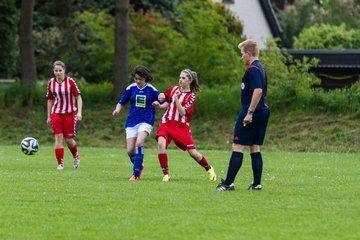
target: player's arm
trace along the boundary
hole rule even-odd
[[[51,120],[51,109],[53,105],[54,101],[53,99],[48,99],[47,104],[47,123],[50,127],[52,123]]]
[[[243,122],[245,125],[251,122],[252,120],[253,113],[255,110],[262,96],[262,92],[263,92],[262,88],[255,88],[253,91],[251,102],[248,110],[247,114],[244,119]]]
[[[167,108],[169,105],[169,103],[165,101],[166,102],[160,103],[158,102],[160,101],[154,101],[152,104],[154,107],[162,109],[167,109]]]
[[[158,101],[161,102],[165,101],[166,96],[165,95],[164,93],[160,93],[157,98],[158,98]]]
[[[152,103],[153,106],[157,108],[165,109],[167,108],[169,104],[166,100],[166,98],[164,93],[160,93],[159,95],[158,93],[157,100]]]
[[[77,110],[76,119],[77,121],[81,121],[82,119],[82,111],[83,103],[81,95],[79,94],[76,98],[77,106]]]
[[[114,116],[118,115],[122,108],[122,105],[119,103],[117,103],[116,107],[112,114]]]

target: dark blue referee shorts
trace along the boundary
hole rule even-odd
[[[253,117],[252,122],[248,124],[244,127],[243,124],[243,120],[247,114],[247,110],[241,109],[238,115],[234,130],[234,134],[233,143],[247,146],[256,145],[261,145],[263,144],[267,126],[270,113],[270,109],[258,110],[253,113]]]

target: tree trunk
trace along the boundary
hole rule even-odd
[[[34,86],[37,78],[36,70],[35,55],[35,48],[32,35],[33,11],[35,0],[21,0],[21,7],[20,30],[20,46],[21,68],[21,86]]]
[[[115,49],[114,68],[115,72],[114,85],[114,90],[113,94],[116,99],[119,99],[126,87],[128,83],[128,20],[129,0],[116,0],[115,21],[116,21],[115,40]]]

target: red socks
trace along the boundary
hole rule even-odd
[[[55,150],[55,154],[58,164],[58,165],[63,164],[64,150],[64,148],[56,148]]]
[[[158,154],[158,157],[160,165],[162,169],[164,175],[168,175],[169,174],[168,167],[168,158],[166,153],[160,153],[162,154]]]
[[[68,147],[71,152],[74,158],[76,155],[78,150],[77,149],[77,145],[76,143],[73,147],[69,146]]]
[[[207,172],[210,168],[211,170],[211,164],[210,166],[204,156],[202,156],[202,159],[198,162],[201,166],[205,168]]]

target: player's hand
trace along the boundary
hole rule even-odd
[[[152,104],[153,106],[157,108],[160,107],[160,103],[158,101],[154,101]]]
[[[47,124],[50,126],[52,126],[52,123],[51,118],[47,118]]]
[[[119,110],[115,109],[112,114],[113,116],[117,116],[119,114]]]
[[[178,90],[177,90],[174,95],[175,98],[176,96],[176,98],[180,95],[180,91]]]
[[[248,113],[243,120],[243,125],[244,127],[252,122],[252,114]]]
[[[75,117],[76,121],[81,121],[82,119],[82,114],[81,113],[77,113]]]
[[[165,94],[164,93],[160,93],[158,96],[158,98],[159,102],[163,102],[165,99]]]

